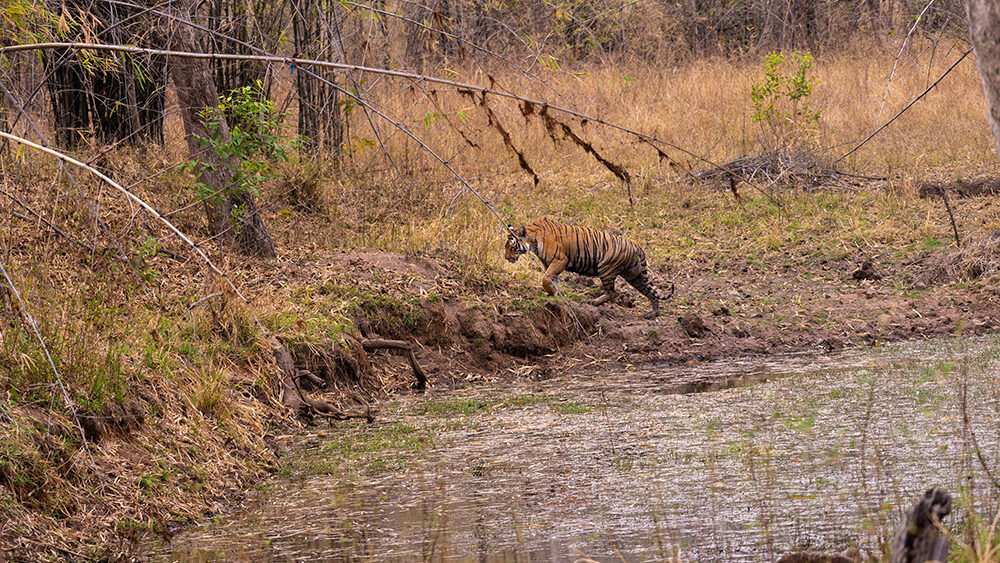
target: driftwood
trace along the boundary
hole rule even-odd
[[[935,487],[927,490],[923,496],[904,517],[894,538],[890,563],[922,563],[934,561],[946,562],[951,541],[939,526],[942,518],[951,512],[952,497],[942,489]]]
[[[414,375],[417,380],[417,389],[421,390],[426,388],[427,378],[417,361],[412,344],[399,340],[371,339],[360,341],[365,351],[371,351],[379,349],[390,349],[404,351],[407,353],[408,360]]]

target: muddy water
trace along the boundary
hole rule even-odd
[[[1000,459],[1000,346],[995,338],[890,347],[831,356],[799,356],[608,373],[592,365],[575,374],[497,386],[405,397],[385,408],[378,424],[343,424],[297,437],[289,466],[244,510],[178,536],[154,551],[153,559],[168,561],[251,560],[389,560],[570,561],[583,557],[599,560],[771,560],[796,547],[838,551],[852,545],[875,555],[894,530],[902,508],[933,484],[955,491],[966,484],[962,503],[988,513],[999,502],[971,449],[972,432],[988,462]],[[960,395],[965,384],[970,425],[962,425]],[[960,508],[949,519],[953,526],[967,509]]]

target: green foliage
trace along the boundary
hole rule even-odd
[[[49,10],[43,3],[36,2],[29,0],[5,0],[0,11],[0,37],[11,44],[26,43],[35,43],[65,38],[70,30],[76,27],[76,22],[65,17],[60,18]]]
[[[820,118],[820,111],[810,107],[808,100],[818,79],[810,71],[814,62],[810,52],[794,51],[786,58],[783,52],[777,50],[767,55],[765,60],[764,77],[760,82],[751,86],[750,96],[753,106],[752,122],[761,123],[776,145],[786,142],[789,135],[799,129],[817,124]],[[784,67],[791,67],[791,74],[785,74]]]
[[[588,405],[579,403],[571,400],[571,401],[553,404],[552,409],[556,412],[562,414],[582,414],[591,412],[594,409]]]
[[[285,139],[281,134],[282,122],[288,113],[275,111],[274,101],[265,97],[260,80],[253,84],[234,89],[220,98],[220,105],[200,112],[200,116],[209,133],[209,137],[201,139],[201,146],[212,150],[219,165],[228,168],[232,176],[232,188],[235,193],[247,193],[255,195],[263,182],[275,176],[272,164],[277,161],[288,161],[291,150],[298,145],[298,141]],[[214,171],[217,164],[195,160],[189,164],[189,169],[196,175],[197,181],[195,189],[205,199],[222,198],[223,194],[200,180],[204,171]],[[222,133],[223,120],[228,123],[229,134],[227,139]]]

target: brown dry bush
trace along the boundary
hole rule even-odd
[[[962,241],[962,246],[932,257],[923,266],[924,270],[917,276],[917,280],[929,284],[937,284],[985,279],[991,278],[1000,272],[1000,230],[989,233],[979,233]]]

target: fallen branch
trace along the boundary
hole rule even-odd
[[[411,343],[404,341],[396,340],[374,339],[361,341],[362,346],[365,351],[371,351],[379,349],[390,349],[404,351],[407,353],[407,357],[414,375],[417,380],[417,389],[425,390],[428,379],[424,372],[418,363]]]
[[[738,184],[742,182],[755,189],[781,208],[781,203],[768,188],[778,185],[790,185],[796,187],[835,187],[849,191],[855,191],[854,187],[840,176],[856,177],[856,175],[844,174],[820,162],[813,154],[803,150],[795,151],[779,150],[753,156],[744,156],[699,173],[694,177],[701,180],[720,178],[728,182],[728,187],[737,202],[741,204]],[[767,180],[766,186],[762,186],[755,181],[760,176]]]

